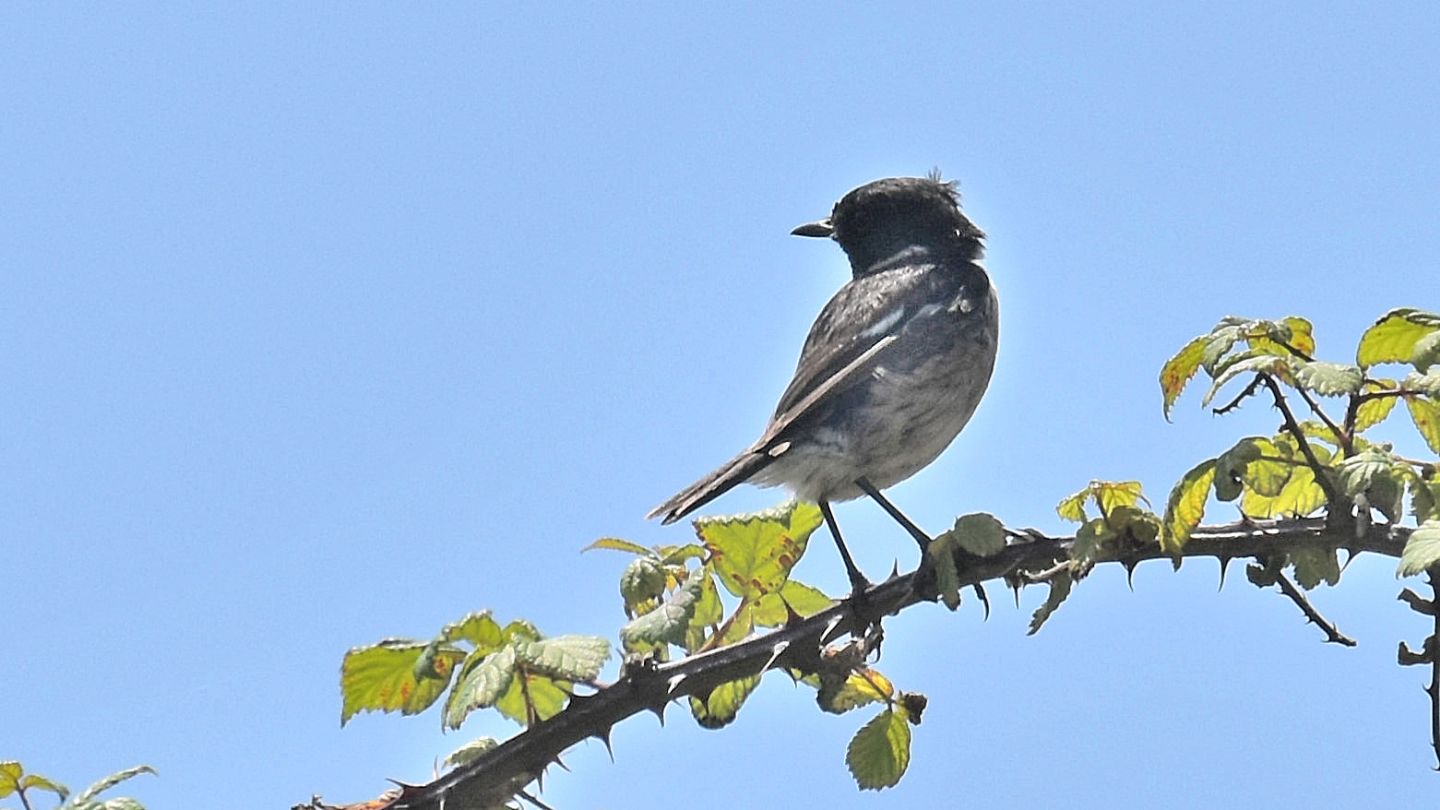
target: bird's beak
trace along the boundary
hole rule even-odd
[[[804,224],[797,227],[791,231],[791,235],[810,237],[832,237],[834,230],[829,218],[826,219]]]

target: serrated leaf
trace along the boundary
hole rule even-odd
[[[1006,546],[1006,537],[1003,525],[997,518],[987,513],[973,513],[957,518],[952,529],[945,534],[951,535],[959,548],[975,556],[988,557],[1000,553]]]
[[[1204,338],[1205,342],[1200,359],[1201,366],[1213,377],[1221,363],[1239,340],[1251,322],[1245,319],[1230,318],[1222,320],[1209,335]]]
[[[1164,530],[1161,536],[1161,548],[1172,555],[1179,553],[1195,528],[1203,518],[1205,506],[1216,472],[1216,459],[1209,459],[1199,464],[1186,473],[1172,490],[1167,505],[1163,522]]]
[[[1288,383],[1294,383],[1293,366],[1297,361],[1290,357],[1276,355],[1262,354],[1251,356],[1246,356],[1229,365],[1215,379],[1211,387],[1202,400],[1202,407],[1208,407],[1214,398],[1226,384],[1238,376],[1250,373],[1264,373]]]
[[[7,797],[18,789],[20,780],[24,772],[22,764],[17,761],[0,761],[0,798]]]
[[[841,714],[863,705],[875,702],[892,702],[896,691],[894,685],[887,677],[877,670],[866,667],[862,667],[842,680],[837,679],[824,681],[817,694],[817,702],[824,711],[835,714]]]
[[[689,621],[689,628],[703,628],[718,624],[722,620],[724,613],[724,606],[719,597],[717,588],[713,577],[708,568],[700,568],[690,573],[686,579],[697,578],[701,579],[701,590],[694,612]]]
[[[1289,556],[1294,566],[1296,583],[1306,590],[1312,590],[1323,582],[1333,585],[1337,585],[1340,577],[1340,567],[1336,550],[1308,547],[1302,547],[1291,551]]]
[[[439,636],[439,641],[448,642],[464,640],[471,644],[478,650],[492,650],[499,647],[503,642],[503,632],[489,610],[469,613],[460,620],[444,627]]]
[[[759,599],[754,606],[754,624],[764,627],[776,627],[785,623],[790,617],[791,611],[803,618],[816,614],[834,605],[834,600],[816,588],[791,580],[786,582],[778,593],[767,594]]]
[[[1106,542],[1113,539],[1117,534],[1104,518],[1095,518],[1083,524],[1077,532],[1075,541],[1071,549],[1071,557],[1085,573],[1091,568]]]
[[[520,669],[516,672],[504,694],[495,702],[495,708],[505,717],[526,726],[549,719],[562,711],[571,694],[569,683]]]
[[[621,640],[626,646],[662,643],[683,644],[686,629],[694,614],[703,589],[703,577],[692,575],[661,605],[626,624],[620,631]]]
[[[141,774],[147,774],[156,775],[156,771],[148,765],[142,765],[123,770],[110,775],[96,782],[71,798],[66,804],[78,807],[83,807],[96,801],[96,797],[101,793],[122,782]]]
[[[637,543],[619,538],[611,537],[602,537],[581,549],[582,553],[593,550],[602,549],[614,550],[642,556],[656,556],[653,550]]]
[[[743,599],[757,599],[766,593],[778,591],[805,550],[809,537],[822,521],[820,510],[814,504],[792,502],[783,507],[753,514],[726,517],[702,518],[695,521],[696,530],[711,556],[711,566],[722,584],[734,595]]]
[[[938,536],[928,544],[925,553],[932,564],[935,574],[935,584],[938,596],[947,609],[953,612],[958,609],[961,601],[957,564],[955,559],[958,542],[951,532],[945,532]]]
[[[908,766],[910,756],[911,734],[906,710],[898,704],[877,715],[857,732],[848,745],[846,758],[847,766],[862,790],[876,790],[891,787],[898,783]]]
[[[25,789],[36,789],[48,791],[56,794],[63,802],[69,793],[68,788],[41,775],[32,773],[24,775],[18,786]],[[0,798],[8,792],[4,790],[6,780],[0,776]]]
[[[1108,515],[1114,510],[1120,507],[1135,507],[1142,501],[1146,502],[1142,492],[1142,487],[1139,481],[1092,481],[1090,485],[1102,513]]]
[[[661,562],[667,565],[679,565],[691,559],[703,559],[707,552],[700,544],[690,543],[682,546],[664,546],[660,547]]]
[[[603,665],[610,655],[610,645],[603,637],[570,634],[552,637],[539,641],[516,641],[515,648],[517,661],[529,671],[565,681],[590,681],[597,678]]]
[[[1295,356],[1291,349],[1306,355],[1312,355],[1315,348],[1312,325],[1308,320],[1295,316],[1289,316],[1277,322],[1265,320],[1254,322],[1246,332],[1247,343],[1254,351],[1277,356],[1288,357]]]
[[[1440,520],[1427,520],[1413,531],[1402,552],[1401,561],[1397,572],[1397,576],[1410,576],[1421,573],[1440,563]]]
[[[693,717],[701,727],[712,730],[722,728],[733,721],[744,702],[760,682],[760,675],[753,675],[724,683],[711,690],[710,694],[702,698],[693,695],[689,697],[689,703]]]
[[[415,714],[429,707],[447,687],[452,669],[446,671],[445,677],[417,677],[416,666],[431,644],[409,639],[386,639],[375,645],[351,649],[345,654],[341,667],[342,726],[357,713],[363,711],[399,712],[405,715]]]
[[[1315,353],[1316,345],[1313,335],[1313,325],[1309,320],[1298,316],[1287,316],[1281,321],[1290,331],[1289,345],[1304,354],[1311,355]]]
[[[443,760],[442,764],[449,768],[461,767],[473,761],[482,755],[498,746],[498,741],[491,737],[480,737],[458,748],[452,752]]]
[[[414,664],[412,671],[416,680],[439,679],[448,683],[455,665],[466,659],[466,652],[436,639],[427,644]]]
[[[1407,480],[1414,475],[1406,466],[1398,464],[1391,467],[1386,474],[1375,478],[1366,492],[1370,507],[1379,510],[1385,517],[1387,521],[1393,524],[1403,518],[1404,512],[1403,506]]]
[[[1084,505],[1091,496],[1091,492],[1088,486],[1086,488],[1062,500],[1056,507],[1057,515],[1062,519],[1073,522],[1082,523],[1087,519],[1084,509]]]
[[[87,810],[145,810],[144,805],[136,799],[129,797],[117,797],[90,806]]]
[[[1313,469],[1307,466],[1295,466],[1289,479],[1279,493],[1272,497],[1247,489],[1241,498],[1240,511],[1251,518],[1294,517],[1309,515],[1326,504],[1325,493],[1315,480]]]
[[[1271,497],[1278,495],[1293,473],[1294,465],[1278,459],[1292,459],[1291,445],[1281,445],[1262,437],[1251,437],[1250,441],[1259,452],[1259,456],[1246,465],[1241,475],[1244,485],[1260,495]]]
[[[1367,400],[1361,403],[1357,410],[1354,431],[1358,433],[1368,429],[1384,421],[1392,411],[1399,397],[1387,396]],[[1397,385],[1396,381],[1389,379],[1378,379],[1364,384],[1362,393],[1396,390]]]
[[[1434,519],[1440,519],[1440,493],[1440,480],[1425,480],[1418,477],[1410,479],[1411,508],[1413,514],[1418,524]]]
[[[515,648],[509,645],[489,654],[474,653],[467,661],[455,686],[451,691],[445,705],[443,723],[446,729],[458,729],[472,710],[493,706],[511,685],[516,673],[516,659]]]
[[[1262,447],[1252,438],[1245,438],[1238,442],[1216,460],[1215,468],[1214,487],[1215,497],[1221,501],[1232,501],[1240,496],[1243,490],[1244,478],[1250,464],[1261,457]]]
[[[1311,361],[1300,364],[1295,370],[1295,378],[1300,387],[1314,392],[1322,396],[1337,396],[1353,394],[1360,390],[1363,380],[1363,373],[1360,367],[1319,361]]]
[[[1401,387],[1406,390],[1422,393],[1430,397],[1440,399],[1440,370],[1423,374],[1411,371],[1402,382]],[[1440,336],[1440,332],[1436,332],[1436,336]]]
[[[1416,396],[1406,397],[1406,405],[1414,424],[1432,452],[1440,455],[1440,403]]]
[[[632,615],[638,608],[649,600],[656,599],[663,594],[667,583],[667,573],[661,562],[652,557],[637,557],[629,562],[621,573],[619,590],[628,616]]]
[[[1032,616],[1027,635],[1034,635],[1054,613],[1070,594],[1073,586],[1073,578],[1070,572],[1066,569],[1049,580],[1049,591],[1045,602],[1036,610]]]
[[[1341,461],[1337,470],[1337,478],[1345,494],[1352,497],[1362,494],[1368,490],[1376,478],[1388,475],[1394,463],[1393,459],[1387,454],[1381,451],[1372,449],[1357,454]]]
[[[1430,367],[1440,363],[1440,330],[1436,330],[1418,340],[1412,352],[1411,363],[1422,374],[1428,371]]]
[[[1412,308],[1398,308],[1390,311],[1383,316],[1363,334],[1357,348],[1357,363],[1365,368],[1381,363],[1392,362],[1408,363],[1413,358],[1416,346],[1421,339],[1440,328],[1440,316]]]
[[[1171,408],[1199,368],[1210,340],[1210,336],[1201,336],[1192,340],[1163,365],[1159,380],[1162,391],[1162,412],[1169,421]],[[1080,521],[1081,517],[1065,517],[1069,520]]]
[[[506,644],[522,639],[537,641],[544,637],[532,622],[522,619],[515,619],[501,629],[502,642]]]

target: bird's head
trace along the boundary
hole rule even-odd
[[[837,202],[828,218],[799,226],[792,231],[793,235],[832,238],[844,249],[857,275],[902,251],[916,248],[968,252],[967,258],[978,258],[984,233],[960,211],[958,191],[954,182],[941,180],[937,173],[926,177],[902,177],[877,180],[855,188]]]

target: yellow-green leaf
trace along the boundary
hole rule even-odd
[[[1433,519],[1440,520],[1440,480],[1421,479],[1417,476],[1410,480],[1409,484],[1412,513],[1418,523],[1423,523]]]
[[[1170,411],[1174,403],[1200,367],[1210,335],[1195,338],[1184,346],[1180,351],[1166,362],[1162,368],[1159,380],[1162,391],[1162,410],[1166,419],[1170,419]],[[1065,518],[1078,521],[1083,518]]]
[[[1414,356],[1416,347],[1420,340],[1440,328],[1440,315],[1411,308],[1393,309],[1383,316],[1363,334],[1357,349],[1357,363],[1365,368],[1381,363],[1392,362],[1409,363]]]
[[[1073,522],[1083,522],[1087,519],[1083,506],[1091,496],[1091,491],[1088,487],[1062,500],[1056,507],[1056,511],[1059,517],[1065,520]]]
[[[1323,582],[1333,586],[1339,583],[1340,569],[1336,549],[1327,549],[1303,547],[1293,550],[1289,556],[1293,563],[1297,583],[1306,590],[1312,590]]]
[[[1440,330],[1436,330],[1418,340],[1412,352],[1411,363],[1422,374],[1428,371],[1431,366],[1440,364]]]
[[[569,683],[521,669],[517,671],[505,692],[495,703],[495,708],[505,717],[526,726],[551,718],[563,709],[571,694],[571,687]]]
[[[142,765],[123,770],[112,774],[92,784],[75,796],[68,802],[69,806],[79,808],[89,808],[99,794],[124,781],[141,774],[148,774],[155,775],[156,771],[148,765]],[[111,800],[103,803],[107,805],[119,800]]]
[[[835,601],[816,588],[790,579],[785,583],[779,592],[767,594],[755,602],[754,623],[763,627],[775,627],[784,624],[790,617],[791,611],[803,618],[813,615],[832,606]]]
[[[1342,489],[1346,495],[1353,497],[1366,492],[1376,478],[1387,475],[1394,463],[1393,458],[1388,453],[1375,449],[1370,449],[1345,459],[1338,466],[1337,477]]]
[[[846,762],[859,787],[866,790],[877,790],[894,786],[900,780],[908,766],[910,755],[911,733],[908,720],[908,713],[900,703],[878,715],[860,729],[852,739],[847,749]]]
[[[877,670],[866,667],[862,667],[842,680],[825,681],[817,693],[817,702],[823,710],[830,713],[839,714],[872,702],[890,702],[895,696],[895,687],[887,677]]]
[[[1216,459],[1209,459],[1199,464],[1186,473],[1173,489],[1168,500],[1164,518],[1164,531],[1161,536],[1161,548],[1168,553],[1178,554],[1193,531],[1203,518],[1205,506],[1215,477]]]
[[[342,726],[359,711],[399,712],[405,715],[415,714],[429,707],[445,689],[454,667],[444,666],[443,677],[417,677],[416,666],[430,644],[408,639],[386,639],[375,645],[351,649],[344,657],[341,670]],[[437,657],[436,673],[442,674],[438,662],[443,659]]]
[[[793,502],[782,507],[758,513],[726,517],[701,518],[695,521],[696,530],[711,556],[711,564],[721,583],[735,596],[747,599],[757,599],[766,593],[778,591],[805,550],[809,537],[822,521],[820,510],[813,504]]]
[[[1202,406],[1207,407],[1224,386],[1236,377],[1247,373],[1264,373],[1288,383],[1294,383],[1292,364],[1299,362],[1288,356],[1262,354],[1241,357],[1226,366],[1215,379],[1211,387],[1202,400]]]
[[[1413,422],[1432,452],[1440,454],[1440,403],[1416,396],[1406,397],[1406,404]]]
[[[480,737],[462,746],[451,753],[444,759],[442,764],[451,768],[459,767],[465,765],[498,746],[498,741],[491,737]]]
[[[443,628],[438,639],[441,643],[462,640],[470,642],[477,650],[492,650],[499,647],[503,642],[503,631],[488,610],[468,614],[460,620]]]
[[[959,548],[975,556],[988,557],[1000,553],[1006,546],[1006,537],[1004,527],[998,519],[987,513],[973,513],[957,518],[952,529],[945,533],[952,536]]]
[[[1281,445],[1262,437],[1253,437],[1251,440],[1261,455],[1249,462],[1244,469],[1242,476],[1245,485],[1260,495],[1271,497],[1278,495],[1293,473],[1294,465],[1277,459],[1292,459],[1290,445]]]
[[[443,721],[445,728],[458,729],[472,710],[493,706],[512,684],[516,671],[516,657],[514,646],[506,646],[490,654],[473,653],[462,669],[459,679],[447,698]]]
[[[1410,576],[1423,572],[1440,563],[1440,520],[1428,520],[1415,529],[1407,541],[1403,551],[1400,564],[1397,572],[1398,576]]]
[[[757,674],[730,681],[717,686],[706,697],[690,696],[689,701],[692,714],[700,726],[707,729],[718,729],[727,725],[735,719],[742,704],[760,682],[761,676]]]
[[[0,761],[0,798],[7,797],[18,789],[20,780],[24,772],[22,764],[17,761]]]
[[[529,671],[568,681],[591,681],[598,677],[601,668],[610,655],[609,643],[602,637],[568,634],[535,641],[520,640],[515,643],[517,660]]]
[[[654,551],[642,545],[624,539],[611,537],[605,537],[596,540],[582,549],[582,553],[590,550],[603,549],[615,550],[643,556],[654,556]]]
[[[1356,412],[1355,432],[1362,432],[1384,421],[1389,415],[1395,406],[1398,397],[1392,396],[1387,396],[1367,400],[1360,405]],[[1362,393],[1371,393],[1379,391],[1391,391],[1396,389],[1398,383],[1391,379],[1379,379],[1365,383],[1362,389]]]
[[[1274,496],[1266,496],[1247,488],[1241,499],[1241,512],[1253,518],[1300,516],[1311,514],[1326,504],[1325,492],[1316,482],[1313,469],[1304,465],[1294,467],[1291,476],[1278,494]]]
[[[63,785],[38,774],[31,773],[24,776],[20,781],[19,786],[27,790],[32,789],[45,790],[56,794],[63,803],[70,791]],[[0,778],[0,796],[5,795],[3,778]]]
[[[683,642],[686,629],[696,610],[704,585],[704,577],[692,575],[661,605],[626,624],[620,631],[621,640],[628,647],[660,643],[679,644]]]

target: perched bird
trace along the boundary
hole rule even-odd
[[[654,509],[647,517],[673,523],[742,482],[790,488],[797,498],[818,503],[858,596],[868,585],[845,547],[829,503],[869,495],[925,548],[930,538],[880,494],[930,464],[968,423],[988,385],[996,356],[998,335],[998,298],[981,264],[984,233],[960,211],[956,185],[932,176],[888,178],[862,185],[841,197],[828,218],[794,228],[793,235],[833,238],[846,253],[854,276],[824,306],[805,341],[794,376],[761,437],[743,452]]]

